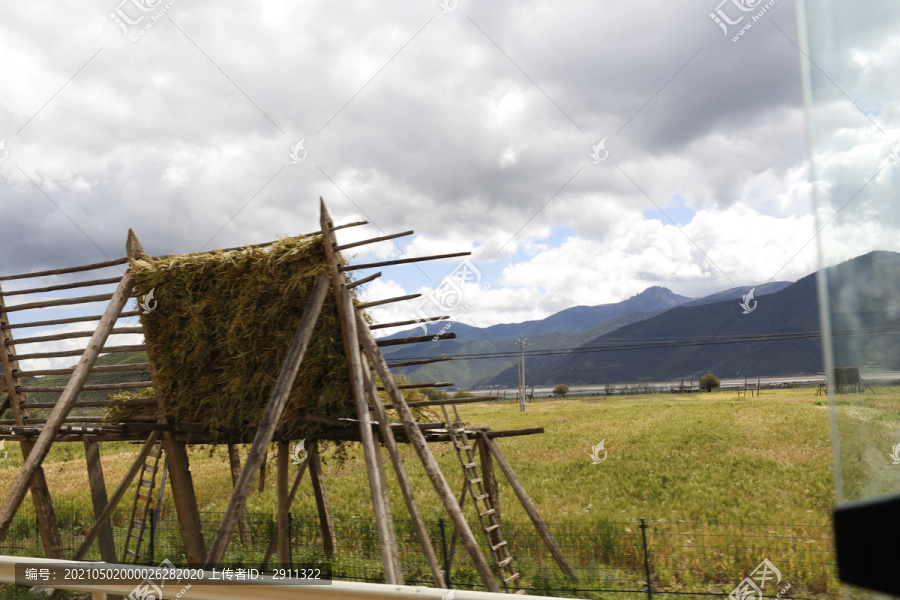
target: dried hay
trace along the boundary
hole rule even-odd
[[[150,358],[156,365],[154,382],[163,397],[164,413],[177,421],[201,424],[214,436],[223,433],[237,434],[255,429],[267,403],[299,323],[307,298],[318,275],[328,271],[321,235],[308,238],[283,238],[270,247],[157,258],[148,257],[132,261],[136,296],[141,297],[153,290],[157,306],[150,314],[142,314]],[[342,335],[333,296],[329,292],[274,439],[285,441],[300,439],[320,430],[323,426],[302,420],[303,412],[334,418],[356,417],[343,346]]]

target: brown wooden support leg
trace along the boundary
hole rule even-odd
[[[165,450],[169,457],[169,474],[173,497],[179,522],[187,560],[192,567],[199,567],[205,564],[207,557],[207,551],[203,537],[198,505],[192,478],[186,444],[177,440],[171,432],[163,432],[163,439],[165,446]]]
[[[277,472],[276,476],[277,492],[277,534],[280,565],[284,568],[291,568],[291,548],[288,495],[288,478],[289,450],[288,443],[280,441],[277,445]]]
[[[88,477],[95,517],[99,517],[108,502],[107,494],[100,457],[99,444],[87,435],[84,440],[85,455],[88,473]],[[97,537],[97,541],[100,551],[101,559],[105,562],[114,563],[118,562],[112,528],[108,521],[102,525]]]
[[[248,552],[253,550],[252,536],[248,513],[245,507],[240,516],[238,524],[242,546]],[[240,458],[238,448],[232,444],[228,444],[227,449],[228,450],[229,462],[232,478],[232,484],[235,485],[240,474],[241,468]]]
[[[323,545],[326,556],[330,556],[334,553],[335,531],[334,523],[331,512],[330,504],[324,483],[324,480],[317,442],[313,441],[310,447],[308,459],[311,478],[316,501],[323,541]]]

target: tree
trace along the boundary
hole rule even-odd
[[[558,396],[565,398],[570,390],[569,386],[565,384],[559,384],[554,387],[552,391],[553,395]]]
[[[700,390],[708,392],[711,392],[713,388],[720,388],[720,381],[713,373],[708,373],[701,377],[699,384]]]

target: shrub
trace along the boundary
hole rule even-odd
[[[422,388],[421,391],[429,400],[441,400],[446,399],[450,396],[445,391],[435,388]]]
[[[569,386],[565,384],[559,384],[554,387],[552,391],[553,395],[558,396],[565,398],[570,390]]]
[[[720,381],[713,373],[709,373],[701,377],[699,384],[700,390],[708,392],[711,392],[713,388],[720,388]]]
[[[474,397],[475,394],[467,390],[460,388],[451,396],[456,399],[463,398],[467,398]]]

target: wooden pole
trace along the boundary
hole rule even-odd
[[[291,389],[295,380],[321,310],[328,290],[328,277],[323,274],[318,277],[311,291],[300,322],[265,411],[260,420],[257,431],[244,467],[238,480],[206,561],[206,566],[210,567],[219,563],[225,554],[241,511],[245,506],[253,481],[258,473],[264,452],[271,441],[288,401]]]
[[[163,447],[167,457],[168,471],[172,489],[172,494],[187,559],[191,566],[198,566],[203,564],[206,558],[206,548],[202,533],[202,526],[185,442],[177,440],[171,431],[162,432]],[[129,229],[126,248],[129,259],[138,259],[145,255],[142,245],[133,230]],[[149,358],[151,381],[157,381],[157,370],[153,358],[155,354],[145,324],[142,320],[146,350]],[[159,414],[164,414],[165,403],[158,387],[154,387]]]
[[[354,311],[349,289],[345,286],[345,278],[341,273],[340,261],[335,250],[337,244],[333,233],[334,225],[323,201],[320,197],[320,221],[324,250],[331,275],[331,282],[340,323],[345,354],[349,370],[349,376],[358,412],[360,437],[363,446],[382,558],[386,584],[402,584],[403,578],[399,562],[399,555],[393,535],[393,523],[389,506],[386,502],[385,482],[378,468],[374,438],[369,410],[362,381],[363,370]]]
[[[459,531],[454,527],[448,554],[447,567],[447,571],[448,573],[452,571],[452,566],[455,555],[456,544],[457,544],[459,537]],[[470,490],[471,485],[469,479],[464,476],[464,481],[462,491],[460,497],[459,504],[461,511],[464,507],[467,494]]]
[[[384,405],[380,396],[373,388],[375,387],[369,369],[364,369],[365,384],[368,394],[369,400],[379,424],[382,440],[387,448],[409,513],[412,520],[417,537],[433,575],[436,588],[446,588],[444,576],[438,559],[415,499],[411,483],[407,473],[392,429],[388,420]]]
[[[107,494],[100,456],[99,445],[91,436],[85,436],[84,441],[85,455],[88,473],[88,479],[96,521],[108,503]],[[101,557],[104,562],[113,563],[118,563],[111,524],[107,521],[101,527],[97,539]]]
[[[323,545],[326,556],[330,556],[334,553],[335,528],[328,497],[324,483],[324,479],[317,442],[313,441],[310,446],[308,453],[308,461],[310,473],[323,539]]]
[[[379,467],[380,453],[376,446],[372,428],[372,423],[363,383],[363,368],[358,339],[357,326],[349,290],[342,289],[344,307],[350,311],[341,315],[349,343],[351,377],[359,422],[360,439],[363,445],[369,482],[385,573],[386,583],[402,585],[403,577],[399,569],[399,554],[393,534],[393,522],[387,498],[383,473]]]
[[[308,464],[308,457],[301,465],[289,494],[288,499],[288,505],[291,505]],[[263,572],[267,569],[269,560],[277,545],[278,540],[277,536],[272,536],[263,561],[260,568]]]
[[[30,482],[31,495],[46,556],[50,558],[64,558],[61,541],[52,500],[42,467],[38,466]],[[13,338],[11,332],[0,332],[0,363],[3,369],[3,376],[7,393],[6,402],[12,410],[14,423],[22,427],[29,418],[27,394],[16,389],[24,383],[21,379],[18,361],[8,348],[7,341]],[[26,461],[32,449],[32,442],[21,438],[19,442],[23,457]],[[9,326],[8,320],[5,313],[0,312],[0,326]],[[4,299],[0,295],[0,308],[4,307]]]
[[[253,549],[251,530],[248,514],[246,508],[240,513],[240,519],[238,523],[242,545],[246,551],[252,551]],[[240,475],[241,469],[241,463],[238,448],[233,444],[228,444],[227,447],[233,487],[235,485]]]
[[[289,448],[287,442],[279,441],[277,445],[277,456],[276,460],[277,466],[276,480],[277,484],[277,534],[280,565],[284,568],[291,569],[291,548],[288,495],[288,480]]]
[[[378,349],[376,342],[361,315],[356,315],[362,344],[368,357],[386,388],[390,398],[401,419],[408,438],[419,456],[428,476],[456,527],[460,532],[463,544],[471,557],[478,572],[489,591],[500,592],[500,587],[479,547],[478,543],[434,457],[407,404],[396,384],[384,358]]]
[[[260,466],[258,478],[258,491],[261,493],[265,491],[266,475],[267,470],[268,454],[268,450],[264,448]]]
[[[498,522],[502,520],[501,518],[499,490],[493,466],[493,459],[483,437],[479,435],[477,442],[482,470],[482,474],[485,491],[489,496],[490,505],[494,510]]]
[[[32,479],[40,466],[63,422],[77,399],[78,395],[98,357],[105,341],[128,300],[132,286],[132,276],[129,270],[123,277],[112,298],[71,377],[57,401],[57,406],[52,411],[27,457],[0,510],[0,541],[5,540],[13,517],[21,503]]]
[[[527,492],[499,447],[492,439],[480,432],[478,436],[482,439],[506,477],[523,507],[557,563],[565,574],[571,579],[576,580],[576,576],[563,555],[561,550],[541,517]]]
[[[202,525],[192,477],[186,443],[176,439],[172,432],[163,432],[162,436],[166,452],[169,458],[169,477],[171,482],[172,494],[180,527],[185,550],[185,555],[191,567],[198,567],[204,564],[207,556],[206,547],[202,532]]]
[[[146,458],[159,438],[159,432],[151,432],[147,440],[123,479],[100,514],[96,518],[93,526],[88,532],[72,559],[76,561],[83,559],[100,532],[101,528],[105,525],[121,499],[125,494],[134,478],[143,466]]]

